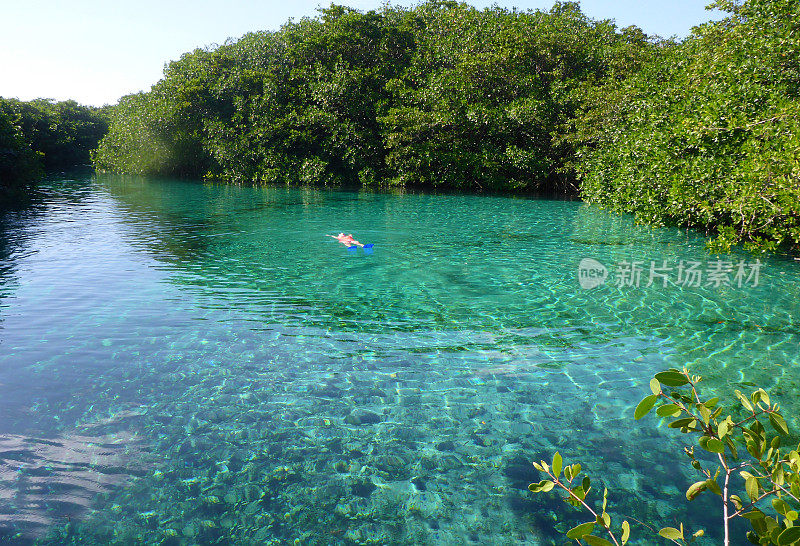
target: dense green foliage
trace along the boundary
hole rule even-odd
[[[495,8],[480,11],[465,4],[432,1],[411,9],[390,7],[366,13],[336,6],[321,10],[320,17],[286,25],[278,32],[257,32],[212,50],[197,50],[168,65],[163,79],[148,93],[125,97],[113,115],[111,130],[95,156],[98,168],[146,174],[204,175],[231,181],[276,181],[313,184],[346,183],[383,183],[494,189],[565,188],[573,180],[565,166],[572,155],[571,142],[552,138],[576,113],[582,83],[621,76],[636,66],[637,50],[652,47],[639,30],[619,32],[612,23],[589,20],[574,3],[560,3],[548,12],[518,12]]]
[[[508,189],[567,188],[574,178],[564,167],[573,152],[564,140],[553,139],[574,116],[580,101],[580,86],[588,81],[602,81],[634,67],[632,52],[649,46],[640,30],[634,29],[619,33],[613,23],[588,20],[573,3],[557,4],[550,12],[517,13],[495,9],[481,12],[458,5],[444,9],[438,4],[427,4],[414,13],[424,25],[415,35],[417,48],[409,66],[401,78],[389,82],[392,106],[381,119],[390,175],[394,181],[416,184]]]
[[[19,186],[32,181],[41,176],[41,165],[39,159],[26,143],[21,131],[14,123],[13,119],[0,107],[0,191],[10,188]]]
[[[695,227],[716,234],[719,249],[741,242],[761,248],[800,245],[800,122],[797,118],[800,84],[800,8],[797,0],[748,0],[742,6],[723,0],[717,6],[730,12],[729,18],[700,26],[682,43],[650,39],[635,27],[618,30],[612,22],[589,20],[573,2],[558,3],[549,11],[516,12],[495,7],[481,11],[455,1],[432,0],[413,8],[386,7],[365,13],[338,6],[322,9],[318,18],[289,23],[276,32],[253,33],[214,49],[195,51],[170,64],[150,92],[124,97],[113,113],[110,132],[94,156],[97,168],[120,172],[211,177],[234,182],[281,182],[311,184],[388,184],[513,191],[552,190],[582,194],[588,200],[652,223]]]
[[[727,19],[698,27],[684,43],[665,47],[643,69],[622,82],[609,82],[590,91],[592,111],[581,120],[580,134],[586,139],[580,163],[583,197],[617,211],[632,212],[646,222],[696,227],[717,235],[717,248],[725,249],[738,242],[755,247],[797,246],[800,242],[800,91],[800,4],[795,0],[750,0],[739,7],[725,0],[716,4],[731,13]]]
[[[106,116],[101,109],[83,106],[73,101],[55,102],[44,99],[25,102],[14,99],[0,99],[0,189],[15,187],[35,180],[47,171],[61,170],[90,163],[90,153],[109,129]]]

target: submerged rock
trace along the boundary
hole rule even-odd
[[[530,461],[522,457],[515,457],[507,462],[503,469],[503,473],[512,483],[516,488],[527,489],[529,484],[540,480],[540,472],[534,467]]]
[[[328,384],[315,389],[311,392],[316,396],[322,398],[334,399],[343,397],[344,390],[337,386]]]
[[[447,440],[449,441],[443,441],[436,445],[436,449],[443,452],[448,451],[453,452],[451,451],[455,451],[455,446],[454,442]]]
[[[373,463],[378,470],[386,474],[389,480],[395,481],[408,480],[411,476],[411,471],[405,459],[396,455],[391,454],[379,457]]]
[[[376,424],[382,422],[382,418],[378,415],[372,412],[366,411],[361,412],[352,413],[345,417],[345,423],[357,426],[365,424]]]
[[[440,462],[440,468],[445,471],[450,470],[461,468],[463,464],[459,459],[454,456],[449,455],[443,457]]]
[[[351,490],[354,495],[360,497],[367,498],[374,492],[377,487],[375,484],[370,481],[364,481],[362,482],[358,482],[351,485]]]

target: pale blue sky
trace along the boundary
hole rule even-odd
[[[23,0],[3,0],[0,15],[0,96],[26,100],[42,97],[64,100],[70,98],[92,105],[113,104],[122,95],[147,89],[160,78],[164,64],[195,48],[224,42],[228,37],[239,37],[248,31],[277,29],[290,18],[313,16],[317,7],[331,4],[316,0],[264,1],[242,0]],[[620,27],[636,24],[649,34],[685,37],[693,26],[712,19],[713,14],[703,9],[706,2],[691,0],[658,1],[652,0],[587,0],[581,3],[584,13],[596,19],[615,19]],[[480,8],[494,4],[522,9],[549,9],[554,1],[536,0],[474,0],[468,3]],[[362,10],[377,9],[382,4],[381,0],[344,0],[337,3]],[[418,2],[397,1],[392,4],[408,6]]]

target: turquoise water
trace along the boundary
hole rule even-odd
[[[688,365],[720,394],[764,385],[785,406],[788,424],[796,429],[800,335],[800,263],[761,256],[758,283],[729,276],[732,286],[646,285],[651,260],[676,270],[681,260],[711,268],[718,257],[705,254],[700,236],[672,229],[649,229],[579,202],[498,197],[251,188],[104,176],[49,181],[29,203],[0,211],[0,543],[160,544],[563,544],[560,533],[583,519],[553,496],[529,494],[527,484],[540,478],[528,463],[559,452],[608,484],[614,517],[631,516],[657,526],[682,521],[713,533],[713,499],[686,502],[682,491],[698,478],[679,456],[681,441],[653,417],[634,422],[631,413],[657,370]],[[611,272],[605,284],[588,290],[579,284],[578,267],[584,257],[599,261]],[[620,262],[641,261],[644,269],[640,286],[615,286]],[[375,244],[374,253],[351,252],[327,235],[343,231]],[[721,257],[751,269],[757,257],[743,254]]]

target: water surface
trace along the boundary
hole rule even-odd
[[[726,285],[676,286],[678,264],[696,262],[705,273],[719,260],[753,266],[753,255],[708,256],[700,236],[673,229],[650,229],[578,202],[461,195],[431,195],[221,186],[192,182],[106,176],[56,179],[43,185],[29,204],[3,207],[0,219],[0,541],[198,544],[562,544],[560,533],[581,520],[555,497],[532,496],[525,487],[539,477],[528,462],[560,451],[567,461],[578,460],[612,489],[613,514],[663,524],[714,525],[697,514],[717,509],[710,499],[687,506],[682,491],[697,478],[679,456],[681,442],[653,417],[635,423],[631,413],[655,371],[689,365],[719,394],[763,385],[786,406],[789,425],[797,429],[800,276],[796,262],[762,256],[758,282],[730,274]],[[581,289],[577,268],[584,257],[599,261],[611,272],[604,286]],[[344,231],[375,245],[373,253],[351,252],[326,235]],[[625,262],[642,262],[640,286],[615,286]],[[669,270],[670,284],[646,286],[651,262]]]

